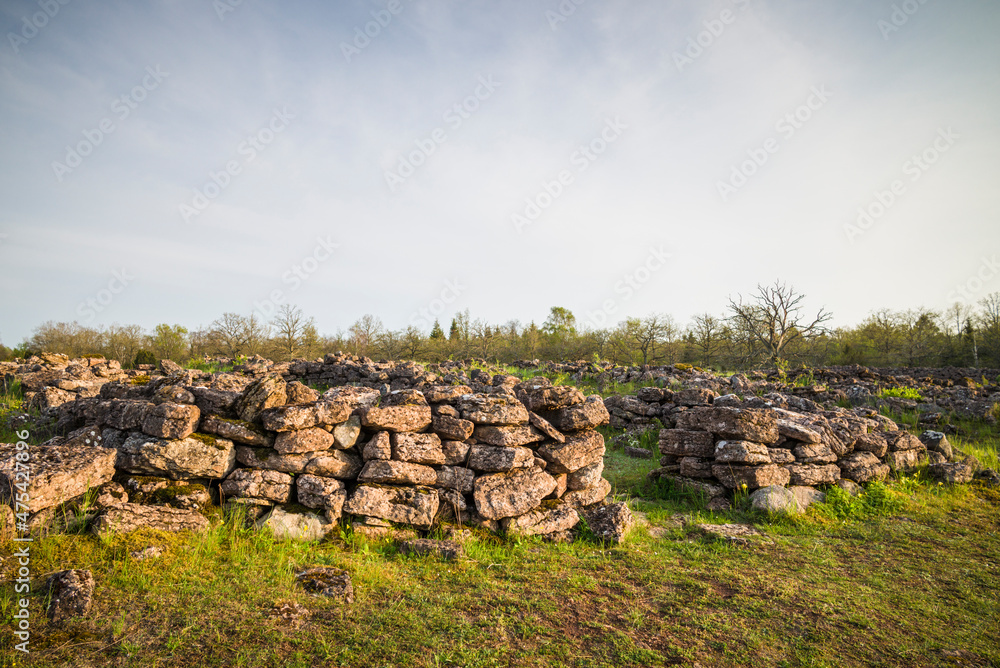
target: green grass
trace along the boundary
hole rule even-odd
[[[487,537],[468,545],[466,557],[456,562],[400,555],[392,543],[337,538],[318,544],[280,542],[230,521],[201,536],[143,533],[107,539],[86,535],[53,535],[32,545],[32,569],[39,574],[59,568],[91,568],[99,586],[91,616],[53,628],[42,623],[46,593],[37,587],[30,596],[34,627],[31,655],[19,665],[197,666],[528,666],[786,665],[791,666],[939,665],[941,649],[963,649],[995,663],[1000,661],[998,541],[995,518],[1000,494],[977,487],[935,488],[920,485],[884,487],[894,506],[871,502],[855,513],[818,509],[798,520],[754,518],[769,539],[752,548],[735,548],[674,527],[657,538],[638,528],[625,544],[611,548],[587,543],[552,545],[532,540],[513,542]],[[306,594],[293,583],[295,570],[316,563],[345,568],[352,574],[357,600],[350,606]],[[675,512],[690,512],[703,521],[732,521],[731,517],[707,515],[672,501],[639,502],[653,526],[666,524]],[[275,606],[288,600],[308,607],[312,617],[297,629],[273,615]],[[162,559],[136,563],[127,554],[152,544],[165,548]],[[14,602],[10,585],[0,587],[0,617],[9,625]],[[0,640],[0,654],[10,657],[10,635]]]
[[[914,666],[947,665],[942,650],[964,650],[978,658],[968,665],[1000,666],[1000,534],[997,522],[1000,492],[977,484],[954,487],[929,483],[924,471],[868,487],[858,498],[831,489],[827,500],[800,517],[769,517],[741,507],[725,513],[705,512],[702,498],[647,481],[647,472],[659,466],[656,428],[638,436],[632,444],[653,450],[654,459],[631,459],[609,439],[618,430],[601,429],[609,440],[604,473],[618,499],[626,499],[649,520],[618,547],[586,542],[559,545],[480,534],[457,562],[402,555],[391,541],[366,541],[345,531],[318,544],[275,541],[270,534],[248,530],[240,515],[221,516],[213,529],[201,535],[148,532],[101,538],[82,531],[81,509],[69,517],[76,533],[49,535],[31,544],[32,654],[15,656],[10,628],[16,601],[11,581],[17,565],[10,545],[0,546],[0,666],[441,666]],[[41,586],[43,574],[63,568],[91,568],[98,586],[91,615],[53,627],[43,621],[48,595]],[[307,594],[295,584],[295,572],[314,563],[345,568],[353,578],[356,600],[349,605]],[[680,515],[690,522],[750,522],[765,533],[765,539],[746,549],[708,538],[677,521]],[[984,423],[954,421],[961,434],[950,441],[989,466],[997,466],[997,428]],[[302,605],[312,614],[298,626],[275,616],[276,606],[288,601]],[[164,557],[137,563],[128,553],[153,545],[163,548]],[[19,409],[17,395],[0,395],[0,411]]]
[[[886,388],[879,390],[877,397],[891,397],[902,398],[920,402],[923,401],[923,397],[917,389],[913,388]]]

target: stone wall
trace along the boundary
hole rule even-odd
[[[142,526],[198,529],[208,525],[198,511],[212,503],[243,505],[252,517],[281,535],[318,539],[345,519],[359,532],[382,535],[402,526],[422,531],[449,521],[512,534],[567,538],[584,512],[604,502],[612,487],[602,476],[605,442],[595,427],[607,423],[609,417],[600,396],[586,397],[576,388],[551,386],[545,378],[525,384],[512,377],[477,376],[475,386],[438,383],[441,377],[421,372],[417,383],[409,365],[400,364],[395,379],[385,369],[371,368],[380,387],[338,386],[321,393],[270,370],[262,374],[210,374],[165,366],[166,375],[142,376],[102,383],[95,394],[91,387],[45,409],[69,434],[32,449],[38,483],[32,490],[33,511],[39,514],[95,486],[102,510],[93,525],[96,532]],[[11,496],[15,465],[12,445],[0,450],[0,485]],[[392,382],[400,377],[419,388],[392,389]],[[333,380],[330,370],[320,363],[318,373]]]
[[[631,414],[645,421],[653,416],[666,428],[659,430],[660,467],[651,476],[671,480],[676,486],[704,493],[710,499],[725,499],[738,489],[750,492],[767,487],[814,488],[837,484],[852,490],[859,484],[885,480],[891,472],[906,472],[929,462],[931,475],[950,482],[968,482],[977,471],[978,463],[954,451],[943,433],[927,431],[919,439],[877,411],[866,407],[825,409],[809,399],[777,393],[743,399],[734,394],[720,396],[711,390],[697,389],[674,391],[658,388],[641,388],[637,396],[611,397],[605,401],[612,415],[612,423],[633,422]],[[812,498],[810,490],[803,498]]]

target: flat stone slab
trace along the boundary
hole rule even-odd
[[[756,529],[750,525],[738,524],[724,524],[720,525],[708,524],[696,524],[695,527],[706,535],[732,544],[745,546],[750,545],[755,541],[763,539],[763,535]]]
[[[89,489],[110,481],[114,475],[117,452],[113,449],[90,445],[48,446],[31,446],[26,450],[29,460],[21,462],[17,459],[18,451],[15,444],[0,444],[0,496],[12,505],[16,495],[26,491],[28,495],[28,506],[33,513],[55,506],[84,493]],[[26,489],[17,488],[18,484],[27,483]]]
[[[200,531],[207,530],[210,525],[207,519],[197,511],[180,509],[163,506],[148,506],[128,503],[121,506],[106,509],[97,516],[91,528],[92,532],[98,535],[114,532],[126,533],[139,529],[151,529],[175,532],[185,530]]]

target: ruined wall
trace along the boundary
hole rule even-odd
[[[64,487],[70,496],[97,486],[105,508],[93,525],[99,531],[146,526],[165,528],[203,528],[196,511],[211,502],[206,490],[217,490],[214,503],[239,504],[278,534],[314,538],[327,533],[346,515],[357,531],[381,535],[402,524],[422,531],[449,520],[507,533],[567,538],[585,508],[603,503],[611,488],[603,476],[604,437],[594,429],[609,419],[602,400],[570,387],[553,387],[544,379],[528,384],[508,376],[473,386],[421,383],[422,389],[391,389],[391,378],[378,389],[358,385],[334,387],[322,393],[271,372],[257,377],[175,370],[173,374],[114,381],[79,389],[74,398],[44,409],[73,433],[34,450],[51,455],[47,470],[75,483]],[[70,497],[39,488],[32,495],[52,506]],[[172,507],[168,512],[152,511],[159,500]],[[0,478],[10,468],[0,462]],[[423,381],[440,379],[423,373]]]

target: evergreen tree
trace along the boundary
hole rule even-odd
[[[430,338],[434,340],[439,340],[444,339],[444,334],[442,329],[437,319],[436,319],[433,326],[432,330],[430,334]],[[453,332],[455,326],[453,320]]]

